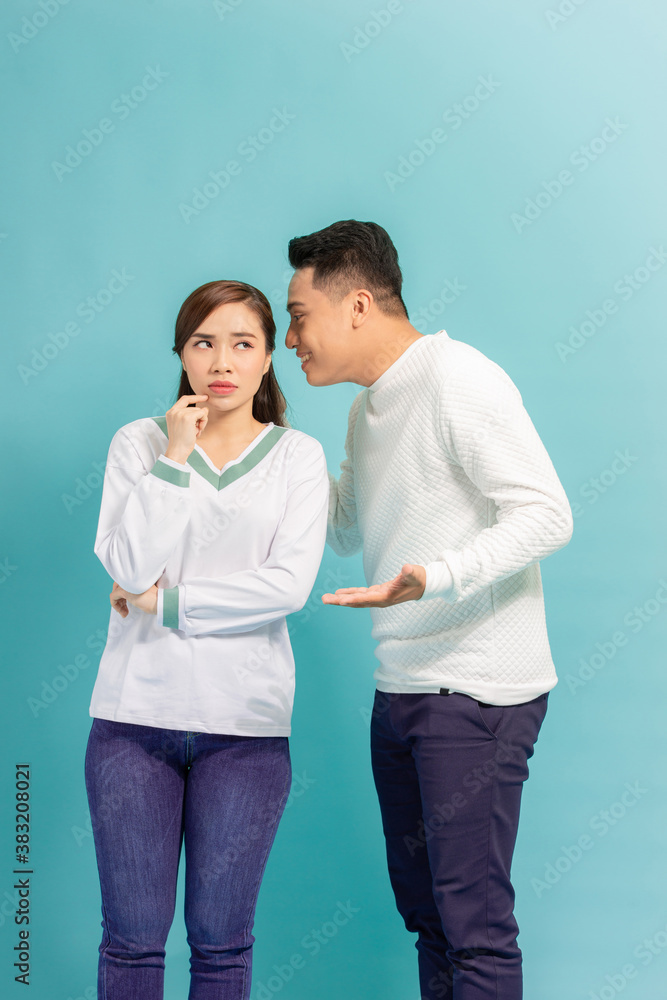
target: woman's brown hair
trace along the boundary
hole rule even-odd
[[[214,309],[223,304],[234,302],[241,302],[250,308],[258,318],[264,332],[266,352],[274,352],[276,329],[269,301],[259,289],[243,282],[231,280],[218,280],[203,284],[193,291],[183,302],[176,320],[173,352],[179,357],[188,339]],[[252,416],[262,423],[272,422],[278,426],[290,426],[284,416],[287,404],[276,378],[272,363],[265,374],[253,399]],[[186,372],[182,370],[176,399],[185,394],[194,394]]]

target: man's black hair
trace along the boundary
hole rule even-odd
[[[337,221],[321,230],[306,236],[292,238],[288,245],[289,264],[295,269],[313,267],[313,287],[325,292],[332,301],[338,302],[355,287],[366,287],[373,295],[379,309],[387,315],[409,317],[401,295],[402,277],[396,249],[385,229],[375,223],[352,220]]]

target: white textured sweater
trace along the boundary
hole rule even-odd
[[[157,583],[157,614],[150,614],[129,605],[125,619],[111,608],[108,637],[99,665],[89,711],[92,717],[170,729],[254,736],[289,736],[294,689],[294,661],[285,616],[303,607],[313,587],[325,545],[329,482],[322,444],[299,430],[268,424],[237,458],[218,470],[197,443],[185,464],[165,457],[168,441],[165,416],[139,418],[118,429],[109,448],[94,551],[111,577],[130,593],[142,593]]]
[[[513,383],[504,370],[471,345],[453,339],[444,331],[420,337],[371,385],[357,394],[350,409],[344,459],[338,481],[331,473],[327,541],[339,555],[351,555],[362,549],[367,586],[397,577],[405,562],[426,566],[426,589],[421,599],[370,610],[379,665],[374,674],[379,690],[392,692],[437,693],[444,687],[496,705],[524,703],[553,688],[557,680],[547,634],[539,561],[568,543],[573,525],[569,502],[551,461]]]

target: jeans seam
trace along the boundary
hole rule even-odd
[[[282,807],[277,809],[271,837],[268,840],[266,851],[261,865],[258,870],[258,876],[256,886],[254,893],[254,901],[249,912],[244,933],[247,937],[250,923],[255,911],[260,888],[264,872],[273,843],[279,822],[283,812],[286,799],[285,792],[291,780],[291,762],[289,759],[289,742],[288,745],[288,759],[290,766],[287,771],[286,777],[281,797]],[[245,1000],[246,992],[246,986],[248,975],[248,963],[244,951],[243,955],[244,967],[242,990],[242,998]]]
[[[112,942],[110,928],[106,909],[103,899],[102,902],[102,908],[104,919],[104,924],[108,939],[106,944],[102,950],[103,954],[107,952]],[[102,963],[103,979],[103,997],[99,1000],[107,1000],[108,996],[107,983],[108,962]]]
[[[108,985],[107,980],[108,962],[103,962],[101,957],[107,953],[113,942],[107,910],[105,906],[101,880],[100,881],[100,888],[101,906],[103,918],[103,927],[107,940],[104,946],[100,945],[98,957],[98,968],[101,967],[102,975],[102,989],[103,995],[99,1000],[107,1000],[108,996]],[[96,735],[100,727],[97,719],[94,716],[87,742],[84,766],[84,775],[85,773],[85,763],[90,752],[91,734],[94,731]],[[91,829],[92,827],[93,818],[91,814]]]

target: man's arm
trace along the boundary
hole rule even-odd
[[[330,486],[328,523],[326,541],[337,554],[343,556],[351,556],[362,549],[362,541],[358,526],[354,485],[354,451],[354,427],[363,393],[363,389],[355,398],[350,408],[345,446],[346,457],[340,464],[341,474],[338,480],[330,473],[328,474]]]
[[[446,379],[441,390],[438,423],[444,446],[479,491],[495,505],[495,523],[481,530],[469,544],[458,550],[448,549],[441,552],[438,560],[426,564],[426,585],[421,599],[440,597],[452,603],[465,599],[487,586],[517,572],[563,547],[572,538],[573,522],[570,505],[550,458],[523,404],[519,391],[507,374],[496,365],[481,364],[459,368]],[[456,511],[445,511],[443,516],[456,517]]]

